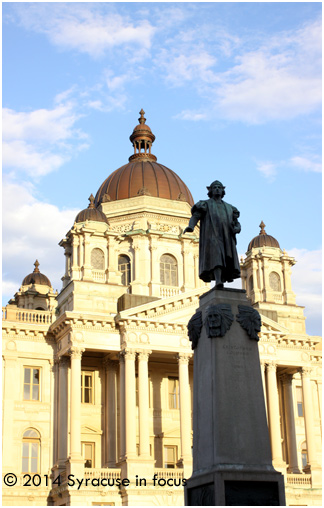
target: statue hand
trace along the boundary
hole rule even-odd
[[[187,233],[188,232],[193,232],[193,228],[192,228],[188,226],[189,227],[187,227],[184,229],[183,234]]]

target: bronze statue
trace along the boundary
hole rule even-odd
[[[217,180],[207,187],[209,200],[200,201],[193,206],[191,211],[192,215],[187,228],[186,227],[183,233],[192,232],[200,219],[199,262],[199,277],[205,282],[216,281],[216,288],[222,288],[224,282],[231,282],[236,278],[240,278],[240,269],[236,246],[236,234],[240,233],[241,227],[238,218],[240,214],[236,208],[222,200],[225,194],[225,187]]]

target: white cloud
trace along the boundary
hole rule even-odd
[[[198,29],[195,33],[198,43],[194,41],[194,32],[181,33],[168,42],[155,59],[155,65],[163,71],[167,83],[173,86],[187,86],[190,82],[211,107],[213,114],[231,120],[255,124],[281,119],[288,119],[320,110],[322,90],[321,78],[321,20],[309,24],[298,30],[286,32],[264,39],[253,40],[252,36],[244,39],[228,35],[222,45],[217,32],[212,40],[207,28],[208,36],[204,39]],[[226,65],[226,71],[222,66]]]
[[[96,58],[103,56],[106,51],[119,46],[126,46],[139,55],[138,47],[146,54],[151,45],[155,30],[151,23],[145,19],[136,22],[113,11],[113,7],[106,12],[98,5],[74,3],[43,4],[37,3],[21,8],[17,5],[15,11],[21,25],[26,29],[45,34],[51,43],[63,49],[76,50]]]
[[[30,183],[19,184],[6,180],[3,185],[3,274],[4,278],[3,295],[6,300],[10,299],[19,288],[24,277],[33,270],[33,264],[36,258],[40,261],[40,270],[49,277],[55,289],[61,289],[60,279],[64,273],[65,265],[63,249],[57,245],[59,241],[73,224],[75,217],[79,210],[71,209],[61,210],[55,206],[38,200],[33,196],[34,188]]]
[[[178,114],[173,117],[175,118],[185,120],[194,121],[198,121],[207,119],[207,114],[202,112],[191,110],[184,110]]]
[[[36,177],[47,174],[57,169],[72,157],[72,148],[74,153],[87,147],[86,135],[75,127],[78,117],[71,102],[66,104],[58,103],[54,109],[41,109],[29,112],[17,112],[11,109],[3,108],[3,163],[4,167],[14,168],[14,172],[23,171],[32,177]]]
[[[257,163],[257,170],[263,174],[269,181],[273,181],[277,173],[277,167],[274,163],[270,162],[261,162]]]
[[[299,249],[296,248],[288,250],[288,254],[296,259],[297,263],[292,269],[292,288],[296,295],[296,302],[298,305],[305,306],[306,326],[307,333],[319,335],[321,330],[322,314],[322,250],[319,249],[311,251],[306,249]]]
[[[290,159],[292,166],[298,169],[308,172],[312,172],[321,173],[322,171],[322,164],[319,162],[313,159],[305,157],[299,156],[295,156]]]

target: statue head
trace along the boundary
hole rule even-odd
[[[209,185],[211,186],[207,186],[208,193],[207,194],[209,198],[212,198],[213,196],[213,187],[216,186],[220,186],[222,189],[222,193],[221,197],[223,198],[225,194],[225,187],[220,181],[216,180]]]
[[[215,305],[208,306],[207,313],[205,324],[208,338],[219,337],[224,336],[231,325],[234,317],[231,311],[230,305],[226,304],[219,304]]]

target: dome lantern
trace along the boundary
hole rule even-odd
[[[134,154],[129,157],[129,161],[136,159],[149,160],[153,161],[157,161],[157,158],[151,152],[151,146],[155,139],[155,137],[150,128],[146,123],[146,119],[144,116],[145,112],[142,108],[140,112],[139,124],[134,128],[133,132],[130,137],[130,141],[132,142],[134,149]]]

